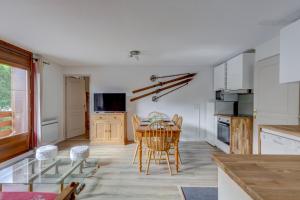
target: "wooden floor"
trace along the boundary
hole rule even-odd
[[[211,160],[211,154],[217,151],[205,142],[186,142],[180,144],[180,150],[183,163],[183,167],[179,173],[172,176],[169,175],[166,163],[159,165],[152,164],[150,170],[150,175],[138,174],[137,164],[132,165],[131,162],[135,144],[125,145],[97,145],[90,146],[90,157],[95,157],[100,159],[101,166],[95,176],[85,180],[86,186],[84,190],[79,194],[79,199],[123,199],[121,200],[130,199],[156,199],[171,200],[182,199],[177,186],[217,186],[217,170],[216,166]],[[60,150],[59,156],[68,156],[70,147],[81,144],[88,144],[88,141],[73,141],[64,141],[58,145]],[[173,171],[175,173],[174,159],[172,156],[173,165],[172,163]],[[142,168],[145,169],[145,163]]]

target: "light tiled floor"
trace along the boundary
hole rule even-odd
[[[135,144],[125,145],[96,145],[90,146],[90,151],[91,157],[99,158],[101,166],[95,176],[85,180],[86,186],[79,196],[80,199],[167,199],[182,199],[178,190],[178,185],[193,186],[217,186],[217,169],[211,158],[211,154],[217,151],[205,142],[185,142],[180,144],[180,149],[183,165],[179,173],[172,176],[169,175],[166,163],[159,165],[152,164],[150,170],[150,175],[138,174],[137,164],[132,165],[131,162]],[[68,156],[70,147],[81,144],[88,144],[88,141],[67,141],[59,144],[60,151],[59,156]],[[173,163],[173,170],[175,173],[175,167]],[[144,163],[143,169],[146,168]]]

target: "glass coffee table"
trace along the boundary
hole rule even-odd
[[[62,192],[64,185],[73,182],[78,182],[82,185],[78,187],[83,189],[84,185],[84,179],[93,176],[97,171],[100,166],[98,159],[91,158],[84,160],[78,160],[73,162],[68,158],[57,158],[52,160],[44,161],[39,161],[34,158],[26,158],[12,165],[7,167],[0,170],[0,191],[2,191],[2,184],[23,184],[28,185],[28,190],[33,192],[33,184],[55,184],[60,185],[60,189]]]

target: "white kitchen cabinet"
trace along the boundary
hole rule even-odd
[[[267,131],[262,131],[261,134],[261,154],[268,154],[287,155],[300,155],[300,141],[282,136],[282,135],[275,134],[266,132]]]
[[[255,60],[254,53],[243,53],[231,59],[227,62],[227,79],[226,77],[227,83],[227,89],[230,90],[251,89],[253,89],[253,73]]]
[[[300,19],[284,28],[280,31],[280,83],[286,83],[291,82],[300,81],[300,58],[299,54],[300,50]]]
[[[226,63],[224,63],[215,67],[214,68],[214,91],[221,90],[227,89],[226,88],[226,84],[225,86],[226,78]]]

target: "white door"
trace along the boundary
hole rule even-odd
[[[254,116],[256,112],[256,116],[254,122],[254,135],[253,140],[254,148],[254,153],[258,153],[258,124],[298,124],[299,108],[299,83],[279,84],[279,56],[274,56],[257,62],[255,66],[254,73]]]
[[[80,135],[85,134],[85,83],[84,79],[79,78],[67,77],[66,80],[66,132],[67,138],[71,138]]]

